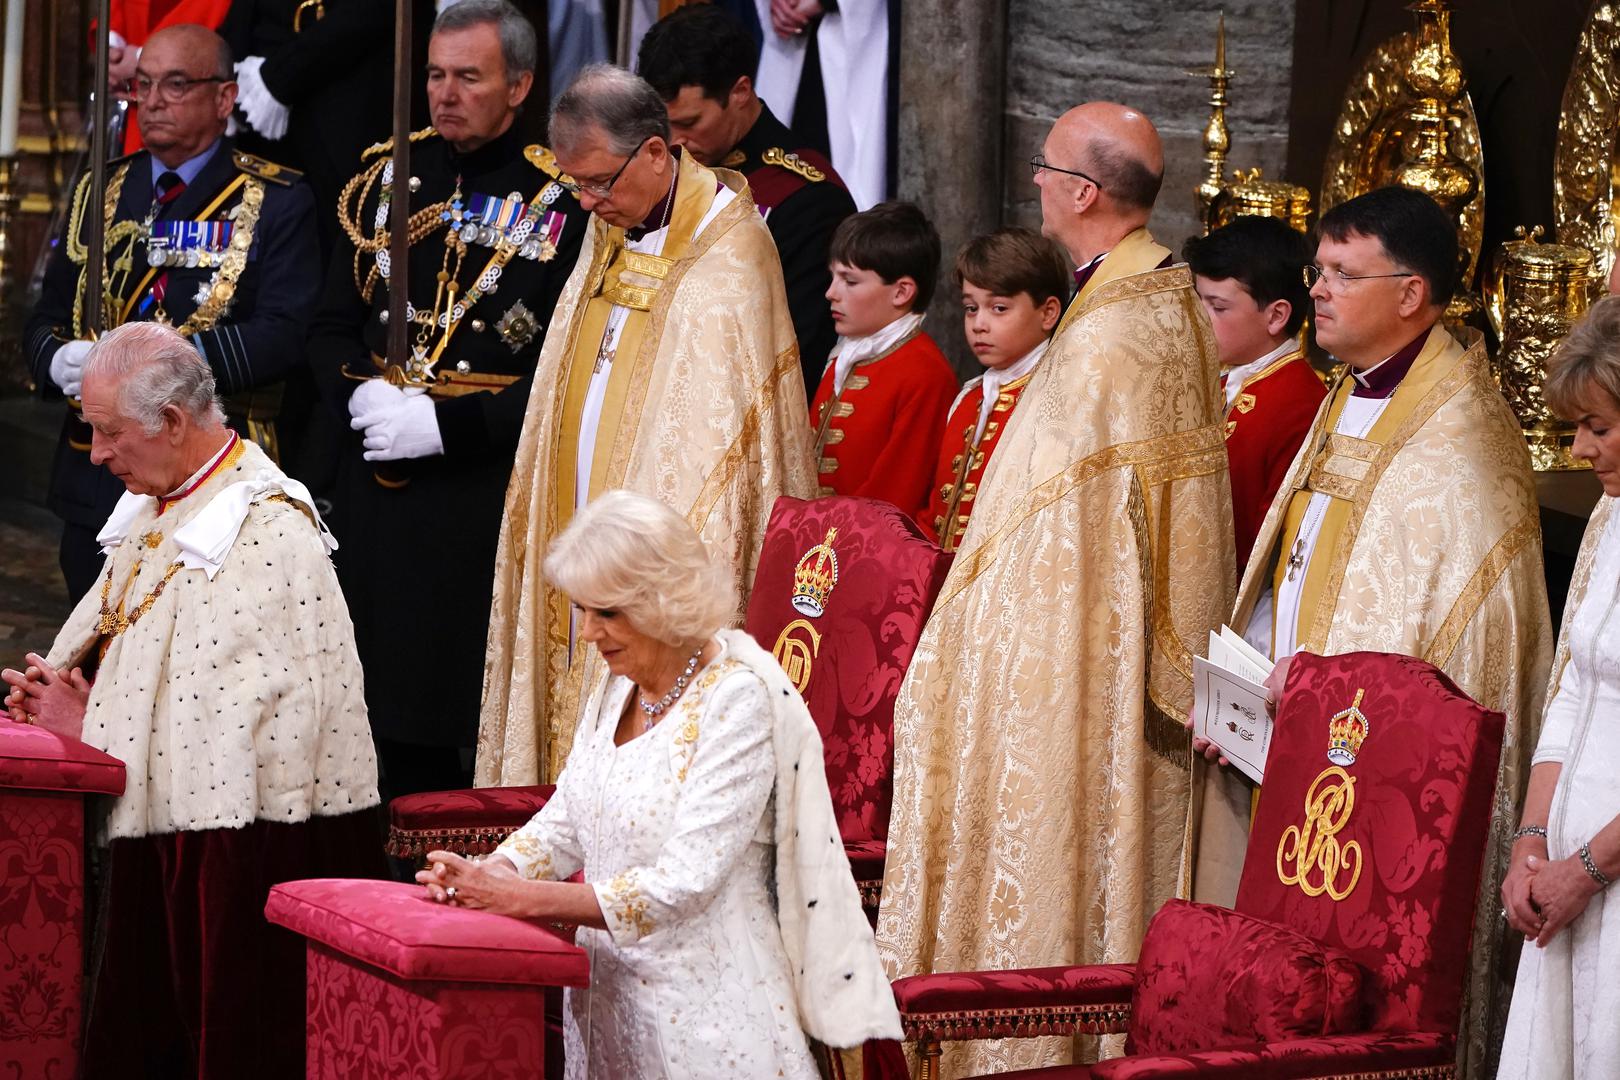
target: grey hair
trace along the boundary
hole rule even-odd
[[[217,397],[214,374],[195,347],[174,329],[157,323],[137,322],[122,325],[101,337],[87,354],[82,378],[109,378],[120,382],[119,411],[129,420],[140,425],[147,435],[156,435],[162,428],[162,411],[172,404],[201,426],[224,425],[225,415]]]
[[[538,50],[536,32],[531,22],[508,0],[457,0],[439,13],[432,27],[433,34],[493,23],[497,27],[508,84],[515,83],[522,74],[533,74],[536,68]]]
[[[577,149],[590,130],[594,129],[602,133],[612,153],[629,155],[650,138],[657,136],[668,142],[671,136],[667,108],[661,96],[647,81],[624,69],[610,64],[592,64],[583,68],[552,105],[549,130],[552,147],[567,150]]]
[[[730,564],[714,557],[694,528],[680,514],[658,500],[625,490],[604,492],[577,513],[567,528],[553,541],[543,561],[543,576],[580,606],[619,610],[635,629],[671,646],[689,647],[737,620],[738,599]]]

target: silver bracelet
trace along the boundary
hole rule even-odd
[[[1592,879],[1601,887],[1607,887],[1610,883],[1611,879],[1601,872],[1592,856],[1589,843],[1584,843],[1578,850],[1578,854],[1585,870]]]
[[[1535,836],[1544,839],[1548,839],[1548,832],[1545,827],[1532,825],[1520,828],[1513,834],[1511,839],[1515,842],[1520,839],[1530,836]]]

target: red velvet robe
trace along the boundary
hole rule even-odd
[[[1246,379],[1227,416],[1225,431],[1234,518],[1236,565],[1241,575],[1268,509],[1314,419],[1327,390],[1301,350],[1296,349]]]
[[[835,364],[828,363],[809,410],[814,432],[820,495],[850,495],[886,500],[909,514],[926,501],[934,469],[934,457],[958,384],[955,374],[930,335],[920,331],[889,352],[854,366],[840,394],[833,394]]]
[[[974,441],[983,395],[982,378],[970,383],[952,410],[944,428],[934,471],[933,486],[925,505],[914,515],[923,532],[948,552],[955,551],[970,519],[979,484],[992,455],[1033,372],[1002,386],[980,439]]]

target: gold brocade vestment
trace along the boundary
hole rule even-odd
[[[475,777],[479,785],[524,785],[553,781],[562,767],[583,702],[581,688],[595,686],[604,670],[593,648],[577,648],[570,663],[568,598],[546,584],[540,568],[547,548],[572,517],[581,411],[609,311],[617,303],[632,309],[619,338],[594,444],[589,494],[624,487],[659,499],[684,514],[716,557],[735,568],[738,595],[746,600],[771,507],[778,496],[812,497],[814,486],[803,387],[777,252],[740,175],[708,169],[685,154],[679,159],[676,202],[662,259],[623,254],[624,232],[595,218],[546,334],[507,495],[497,557]],[[701,227],[722,183],[737,195]]]
[[[1139,229],[1114,248],[1068,309],[992,457],[956,558],[921,640],[895,708],[894,801],[877,935],[889,975],[1135,960],[1147,920],[1182,882],[1190,749],[1182,721],[1191,706],[1191,656],[1220,624],[1233,591],[1232,526],[1215,345],[1185,266],[1157,269],[1168,252]],[[946,1046],[945,1076],[1068,1062],[1074,1040],[1050,1038]]]
[[[1298,617],[1298,648],[1326,656],[1365,649],[1414,655],[1438,666],[1475,700],[1507,717],[1490,839],[1478,901],[1459,1049],[1462,1076],[1486,1077],[1487,1046],[1500,1037],[1510,990],[1497,971],[1507,929],[1498,916],[1500,885],[1542,707],[1552,651],[1535,483],[1519,425],[1491,379],[1483,342],[1476,337],[1466,350],[1438,324],[1365,439],[1331,433],[1352,387],[1346,378],[1328,395],[1265,519],[1243,579],[1231,626],[1246,627],[1261,593],[1277,580],[1314,491],[1332,495],[1307,569]],[[1207,769],[1195,768],[1195,899],[1231,905],[1244,860],[1252,787],[1232,769]]]

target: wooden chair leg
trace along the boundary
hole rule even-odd
[[[940,1080],[941,1071],[942,1043],[936,1039],[925,1037],[918,1041],[918,1063],[917,1080]]]

